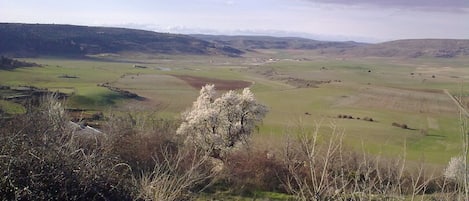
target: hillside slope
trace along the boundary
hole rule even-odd
[[[192,36],[201,39],[219,44],[231,46],[240,49],[303,49],[308,50],[321,49],[334,48],[347,49],[361,46],[366,45],[363,43],[359,43],[351,41],[344,42],[326,41],[319,41],[310,39],[294,37],[282,37],[260,36],[236,36],[214,35],[199,35],[190,35]]]
[[[317,50],[321,55],[360,57],[403,57],[410,58],[427,57],[448,58],[469,56],[469,40],[445,39],[416,39],[400,40],[374,44],[359,43],[351,41],[344,42],[322,41],[293,37],[245,36],[200,35],[189,35],[173,34],[122,28],[94,27],[67,25],[0,23],[0,55],[4,55],[16,57],[35,56],[70,56],[77,57],[105,53],[134,52],[153,54],[174,54],[239,56],[243,54],[242,50],[267,49],[286,49]]]
[[[391,41],[375,44],[360,43],[351,41],[342,42],[332,41],[320,41],[309,39],[293,37],[248,36],[235,36],[213,35],[198,35],[191,35],[191,36],[211,42],[236,48],[245,50],[260,49],[288,49],[311,50],[317,50],[321,55],[338,56],[361,57],[398,57],[413,58],[424,57],[447,58],[460,57],[469,56],[469,40],[449,39],[411,39]]]
[[[82,56],[90,54],[109,53],[116,53],[124,51],[131,51],[147,53],[178,54],[205,55],[216,55],[239,56],[243,52],[227,46],[219,45],[192,37],[184,35],[163,33],[139,30],[120,28],[94,27],[66,25],[36,24],[26,24],[0,23],[0,54],[15,56],[35,56],[42,55],[65,56]]]
[[[469,40],[447,39],[409,39],[405,40],[399,40],[387,42],[365,46],[360,47],[356,47],[343,52],[347,55],[356,56],[364,56],[387,57],[406,57],[410,58],[425,57],[452,58],[454,57],[469,56]]]

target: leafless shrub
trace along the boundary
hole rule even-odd
[[[219,173],[211,170],[214,168],[214,159],[210,157],[203,151],[196,149],[192,146],[185,146],[184,142],[175,137],[176,129],[178,125],[178,121],[155,118],[153,114],[147,115],[127,113],[123,115],[112,114],[107,117],[107,122],[104,127],[104,132],[106,136],[106,151],[120,158],[131,167],[135,176],[133,184],[136,188],[136,199],[151,200],[186,200],[192,198],[194,194],[211,183],[213,177]]]
[[[164,151],[164,155],[165,157],[163,161],[158,161],[155,166],[153,171],[149,174],[143,174],[140,178],[135,181],[139,187],[138,199],[159,201],[160,200],[170,201],[177,200],[188,200],[194,197],[193,193],[204,188],[217,173],[218,172],[211,171],[211,165],[210,161],[213,159],[207,155],[192,149],[186,149],[184,150],[179,150],[176,154]]]
[[[239,150],[228,155],[222,177],[223,183],[222,185],[227,186],[235,193],[245,195],[251,195],[257,191],[287,192],[281,178],[285,178],[288,173],[288,171],[282,161],[271,152],[267,151],[248,150],[244,149],[245,150]]]
[[[407,171],[405,163],[405,153],[402,157],[393,159],[380,156],[371,156],[365,152],[361,154],[345,149],[342,144],[343,132],[337,128],[335,124],[331,124],[329,128],[322,128],[320,124],[311,132],[299,126],[294,133],[298,138],[292,140],[290,136],[286,142],[283,157],[289,173],[285,181],[288,191],[296,196],[298,200],[400,200],[407,196],[414,200],[418,194],[423,197],[428,193],[442,191],[442,185],[431,172],[426,171],[423,165],[413,171]],[[327,130],[326,134],[322,133]]]
[[[390,125],[397,127],[399,127],[403,129],[410,129],[407,124],[401,123],[403,124],[394,122]]]
[[[340,160],[338,153],[341,149],[343,133],[332,127],[332,132],[328,140],[324,143],[319,143],[319,130],[320,126],[317,126],[313,132],[311,133],[300,126],[297,130],[298,139],[295,141],[288,140],[284,152],[284,157],[285,163],[290,174],[286,179],[285,183],[289,191],[297,196],[301,200],[323,200],[334,194],[330,187],[337,185],[344,186],[339,181],[335,180],[333,175],[339,173],[334,171],[333,167],[333,161]]]
[[[120,158],[132,167],[134,172],[138,173],[142,171],[152,171],[155,164],[155,160],[163,160],[163,149],[167,152],[176,152],[177,148],[177,144],[173,138],[178,122],[173,120],[168,120],[156,118],[155,119],[154,114],[147,115],[127,113],[122,115],[111,113],[106,120],[107,120],[103,127],[103,131],[106,138],[105,147],[106,151]]]
[[[118,159],[101,152],[99,144],[89,144],[85,147],[82,140],[67,125],[67,118],[60,103],[52,97],[47,97],[39,108],[31,108],[27,114],[21,115],[3,123],[0,127],[0,145],[1,149],[0,170],[3,174],[0,181],[0,199],[5,200],[104,200],[108,199],[115,200],[131,199],[132,187],[128,179],[130,175],[129,168]]]

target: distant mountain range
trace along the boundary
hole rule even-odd
[[[253,51],[257,49],[292,49],[315,50],[320,54],[335,56],[366,57],[406,57],[410,58],[425,57],[439,57],[448,58],[469,56],[469,40],[441,39],[418,39],[400,40],[374,44],[359,43],[351,41],[342,42],[328,41],[323,41],[294,37],[246,36],[199,35],[189,35],[162,33],[132,29],[120,28],[77,26],[71,25],[37,24],[0,23],[0,55],[20,57],[43,56],[63,56],[80,57],[88,55],[107,53],[136,52],[155,54],[172,54],[240,56],[247,51]]]

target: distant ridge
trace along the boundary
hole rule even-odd
[[[215,35],[208,35],[196,34],[191,36],[201,39],[219,44],[231,46],[239,49],[243,49],[247,50],[252,49],[301,49],[308,50],[323,49],[334,48],[347,49],[362,46],[367,44],[361,43],[350,41],[343,42],[329,41],[321,41],[303,38],[295,37],[283,37],[261,36],[237,36]]]
[[[334,41],[321,41],[295,37],[282,37],[260,36],[237,36],[215,35],[204,35],[198,34],[191,36],[222,45],[231,46],[235,48],[244,50],[267,49],[288,49],[317,50],[318,54],[329,56],[367,57],[393,57],[410,58],[427,57],[442,58],[465,57],[469,56],[469,40],[461,39],[409,39],[392,41],[375,44],[360,43],[351,41],[340,42]]]
[[[12,56],[36,56],[43,55],[66,56],[82,56],[90,54],[111,53],[117,53],[125,51],[132,51],[146,53],[177,54],[206,55],[215,55],[238,56],[243,52],[234,48],[213,43],[185,35],[176,34],[160,33],[149,31],[121,28],[95,27],[67,25],[43,24],[0,23],[0,54]]]
[[[348,49],[344,54],[354,56],[363,56],[386,57],[405,57],[412,58],[425,57],[448,58],[469,56],[469,40],[461,39],[406,39],[404,40],[399,40],[386,42]]]
[[[40,24],[0,23],[0,55],[19,57],[44,56],[61,56],[82,57],[88,55],[127,52],[133,52],[153,54],[207,55],[221,55],[235,57],[241,56],[244,52],[259,49],[287,49],[312,50],[317,54],[326,56],[355,57],[399,57],[410,58],[429,57],[440,58],[469,57],[469,40],[461,39],[414,39],[398,40],[375,44],[369,44],[350,41],[341,42],[331,41],[323,41],[294,37],[248,36],[202,35],[189,35],[162,33],[141,30],[122,28],[96,27],[68,25]]]

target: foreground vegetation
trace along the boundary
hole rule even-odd
[[[273,200],[418,200],[422,199],[445,200],[453,200],[462,199],[465,184],[456,179],[443,176],[443,172],[436,172],[422,165],[408,164],[405,157],[390,158],[370,155],[365,152],[355,152],[343,145],[344,131],[334,124],[327,125],[317,124],[314,130],[305,129],[301,124],[290,129],[284,133],[284,144],[274,149],[261,149],[249,146],[250,143],[218,145],[214,147],[226,147],[223,154],[213,154],[219,149],[207,149],[211,144],[197,145],[207,140],[196,143],[186,143],[198,137],[185,138],[175,132],[181,122],[174,120],[155,119],[151,116],[144,116],[133,113],[108,115],[102,130],[89,133],[69,121],[61,103],[49,96],[39,107],[32,108],[25,114],[1,122],[0,138],[1,148],[0,169],[3,173],[0,183],[2,200],[29,200],[33,199],[48,200],[172,200],[215,199],[219,197],[242,196],[254,198],[262,197]],[[250,137],[249,133],[241,132],[227,133],[227,137],[240,134],[247,134],[243,139]],[[224,116],[217,116],[218,120],[208,125],[215,125],[223,120]],[[211,138],[215,133],[204,136]],[[204,98],[202,91],[199,100]],[[199,127],[198,132],[206,128]]]

